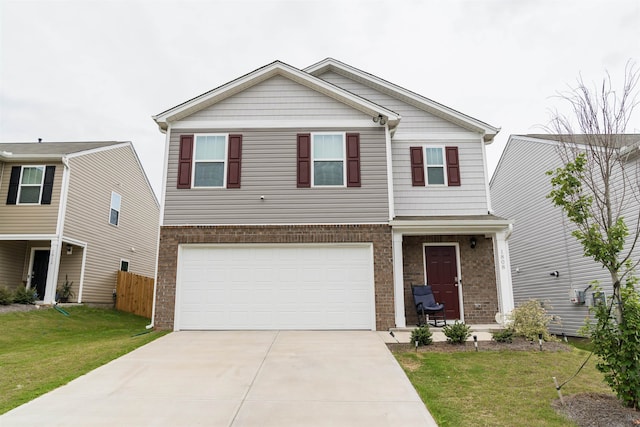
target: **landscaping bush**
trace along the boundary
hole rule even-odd
[[[514,332],[513,329],[509,328],[507,329],[492,332],[492,339],[497,342],[502,343],[512,343],[513,341]]]
[[[598,304],[591,309],[596,319],[595,323],[587,321],[586,330],[589,334],[593,345],[593,352],[600,357],[600,361],[596,364],[597,369],[603,373],[606,381],[620,399],[625,405],[636,409],[640,408],[640,345],[640,294],[633,288],[637,281],[636,277],[631,277],[626,286],[621,287],[620,291],[623,316],[622,322],[618,324],[612,311],[610,304]],[[601,292],[597,290],[597,295]]]
[[[13,301],[13,296],[11,291],[5,286],[1,286],[0,289],[0,305],[10,305]]]
[[[20,286],[15,290],[13,298],[13,302],[20,304],[33,304],[36,300],[37,294],[35,289],[28,289],[25,287]]]
[[[419,346],[432,344],[433,340],[432,339],[432,333],[429,328],[430,327],[426,326],[421,326],[417,328],[412,331],[410,340],[411,344],[415,346],[416,342]]]
[[[545,341],[550,341],[551,337],[549,333],[548,326],[553,317],[549,315],[539,301],[535,300],[530,300],[515,308],[512,312],[510,316],[511,323],[510,327],[513,329],[516,336],[522,336],[529,340],[537,340],[540,333]]]
[[[462,344],[471,336],[470,327],[457,321],[452,325],[446,325],[442,330],[447,339],[448,342],[454,344]]]

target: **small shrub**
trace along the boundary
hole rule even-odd
[[[16,290],[13,297],[13,301],[18,304],[32,304],[36,301],[37,295],[37,291],[34,289],[28,289],[25,287],[20,286]]]
[[[511,323],[510,327],[513,329],[516,336],[522,336],[529,340],[537,340],[540,333],[545,341],[550,341],[551,337],[549,333],[548,326],[554,316],[550,316],[538,300],[530,300],[515,308],[510,315]]]
[[[5,286],[1,286],[0,289],[0,305],[10,305],[13,301],[13,296],[11,291]]]
[[[470,327],[457,321],[452,325],[446,325],[442,330],[444,334],[447,338],[447,341],[453,344],[462,344],[471,336]]]
[[[492,339],[497,342],[502,343],[512,343],[513,341],[513,337],[514,333],[513,329],[508,328],[508,329],[501,330],[492,332]]]
[[[419,346],[432,344],[433,340],[432,339],[432,333],[428,326],[420,326],[412,331],[410,340],[411,344],[415,346],[417,341]]]

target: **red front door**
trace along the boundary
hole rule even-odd
[[[454,246],[426,246],[425,251],[427,284],[432,286],[432,288],[436,302],[445,304],[445,310],[447,319],[460,319],[460,315],[458,289],[458,280],[456,256],[456,251]]]

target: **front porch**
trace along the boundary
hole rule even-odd
[[[399,330],[418,323],[411,289],[412,285],[431,285],[437,302],[444,303],[448,322],[460,321],[476,325],[493,325],[502,315],[510,312],[514,308],[510,273],[507,240],[511,231],[511,225],[509,221],[490,215],[468,217],[398,218],[391,222],[393,233],[394,288],[395,302],[396,326]]]

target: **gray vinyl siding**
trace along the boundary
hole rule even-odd
[[[159,219],[159,208],[151,190],[130,146],[125,146],[84,155],[70,159],[70,176],[68,201],[63,236],[87,243],[85,273],[83,287],[82,302],[110,303],[121,258],[130,260],[130,272],[150,277],[154,277]],[[119,226],[109,224],[110,203],[112,190],[122,196]]]
[[[34,161],[35,162],[9,163],[5,163],[0,178],[0,234],[55,234],[56,232],[61,189],[63,173],[63,163]],[[8,205],[6,203],[12,166],[21,166],[23,165],[55,165],[56,167],[54,178],[51,204],[47,205]]]
[[[472,140],[466,139],[462,140],[454,139],[443,141],[399,141],[394,138],[392,145],[393,173],[395,211],[396,216],[432,216],[455,215],[487,215],[488,209],[485,174],[482,152],[484,145],[479,136]],[[410,155],[410,147],[415,146],[454,146],[458,148],[461,182],[461,186],[412,186]]]
[[[610,295],[611,285],[609,273],[591,259],[584,256],[582,247],[570,233],[575,229],[559,208],[554,207],[546,196],[551,190],[550,178],[545,172],[559,167],[561,163],[553,145],[522,140],[512,137],[503,154],[491,183],[491,194],[493,207],[497,215],[514,220],[514,231],[509,241],[515,306],[529,299],[536,299],[544,302],[551,313],[561,318],[561,324],[551,326],[553,331],[576,335],[588,315],[588,305],[571,304],[569,291],[573,288],[583,290],[594,280],[598,280],[605,291]],[[630,202],[626,210],[629,215],[637,214],[639,207],[637,202]],[[549,274],[554,271],[561,273],[557,279]],[[637,249],[635,260],[640,254]]]
[[[405,136],[409,135],[435,133],[456,133],[454,134],[466,133],[472,138],[478,135],[441,118],[427,112],[392,96],[381,92],[371,87],[334,72],[330,71],[322,74],[318,77],[326,81],[387,108],[401,115],[401,123],[394,135],[394,139],[402,140]]]
[[[182,119],[184,123],[205,121],[210,122],[222,121],[231,119],[252,120],[261,120],[332,119],[339,116],[344,119],[370,119],[369,116],[342,103],[282,76],[276,76],[257,84],[233,96]]]
[[[0,287],[6,286],[10,289],[15,289],[26,280],[26,274],[24,274],[24,259],[28,257],[26,241],[0,241]]]
[[[384,129],[379,127],[361,129],[331,129],[338,132],[360,132],[361,166],[361,188],[297,188],[297,133],[324,131],[329,129],[272,129],[268,130],[224,129],[209,129],[187,130],[171,134],[170,142],[164,220],[165,225],[277,224],[378,223],[388,221],[388,202],[385,139]],[[211,132],[239,133],[243,135],[242,150],[241,189],[177,189],[177,164],[180,135]]]

